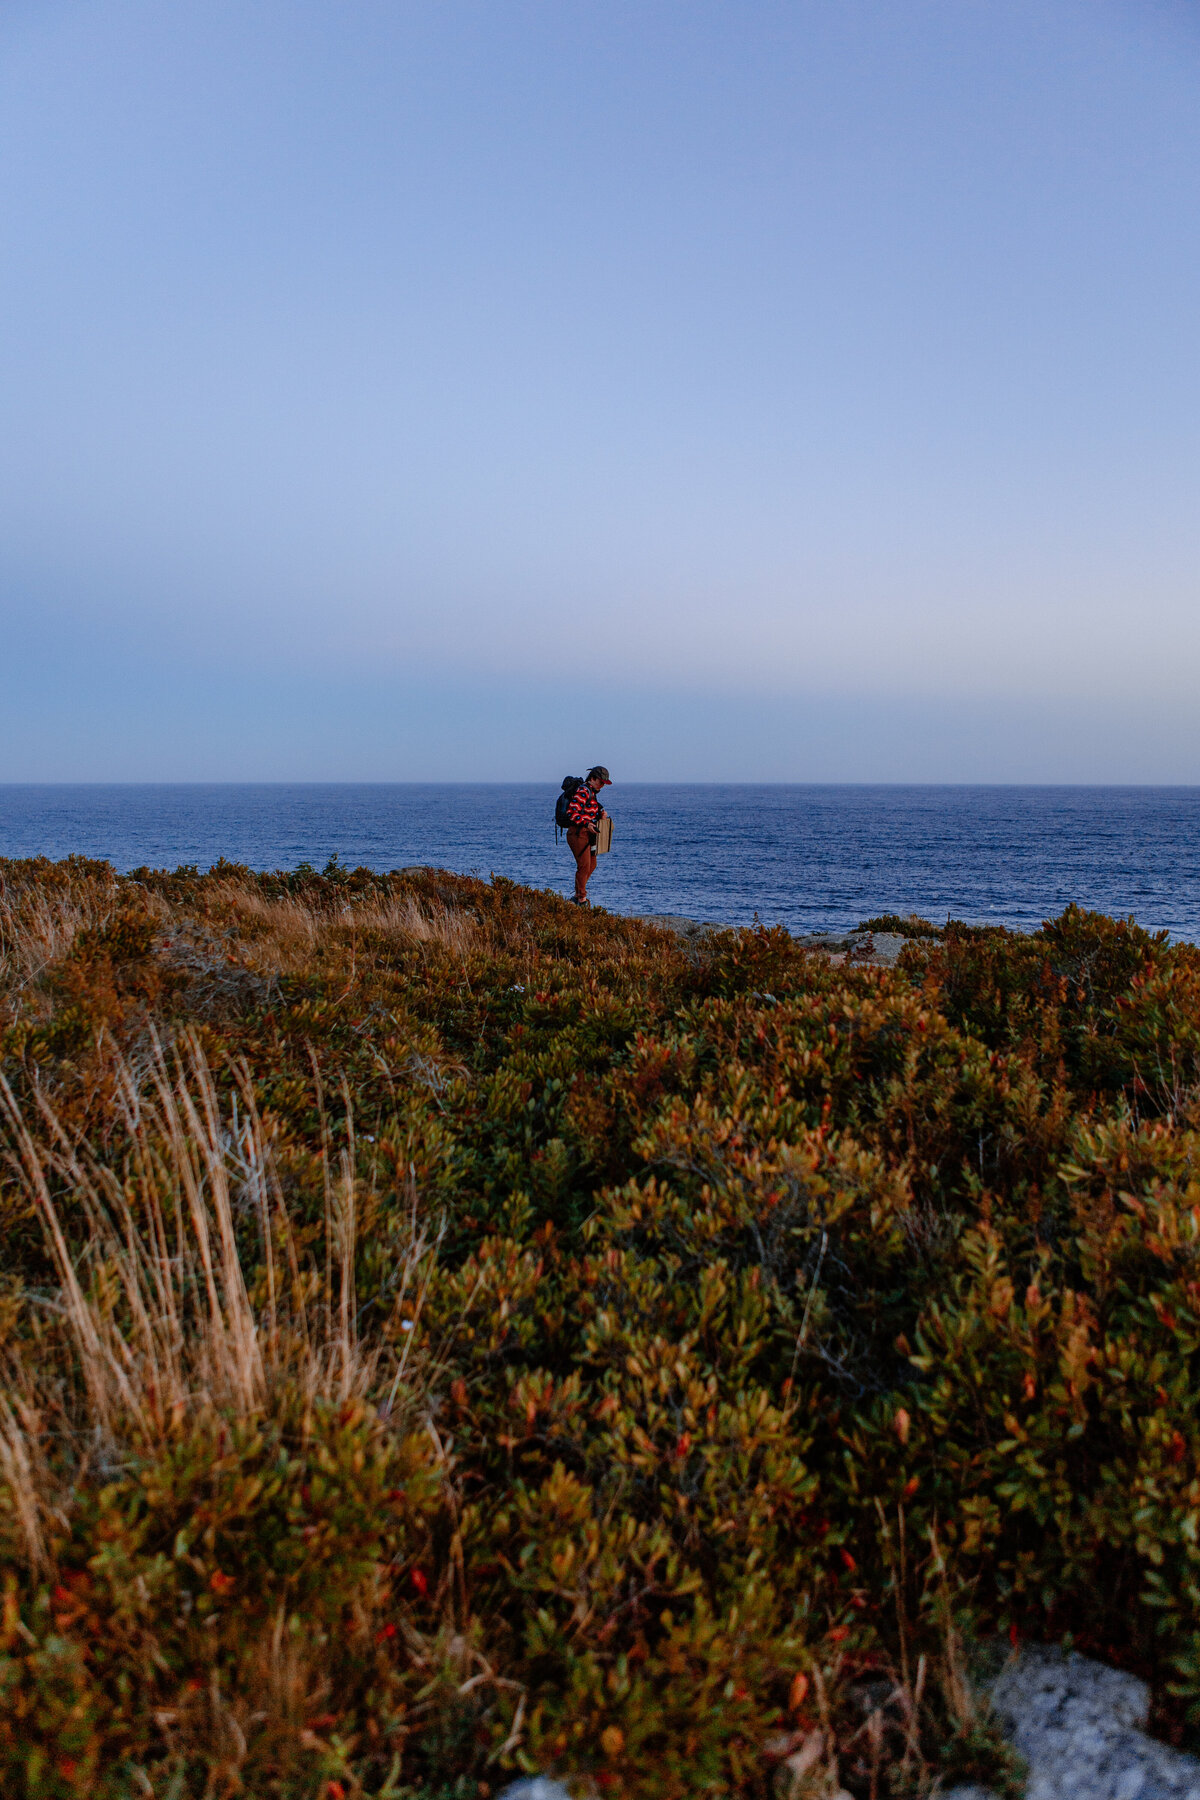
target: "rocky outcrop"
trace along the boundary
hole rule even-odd
[[[893,967],[908,938],[897,934],[853,931],[848,933],[821,933],[797,934],[794,941],[801,947],[828,957],[836,964],[848,962]],[[672,914],[629,915],[640,921],[674,933],[686,943],[695,944],[710,934],[735,928]]]
[[[1145,1735],[1151,1697],[1145,1684],[1133,1676],[1057,1648],[1029,1646],[1009,1661],[985,1691],[1006,1735],[1028,1764],[1026,1800],[1200,1800],[1200,1761]],[[948,1792],[942,1800],[982,1800],[985,1790],[961,1787]]]

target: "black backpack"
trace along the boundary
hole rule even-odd
[[[565,832],[569,825],[567,809],[576,791],[583,783],[581,778],[569,776],[562,781],[562,790],[556,799],[555,810],[555,822],[556,842],[557,844],[559,831]]]

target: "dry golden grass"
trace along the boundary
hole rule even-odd
[[[97,882],[65,882],[52,888],[34,881],[0,879],[0,999],[11,1003],[23,996],[66,953],[80,931],[102,926],[111,915],[116,901],[117,888],[115,876],[112,884],[98,887]]]
[[[253,944],[256,958],[278,973],[297,973],[310,964],[324,927],[328,922],[328,914],[309,905],[299,898],[268,898],[251,889],[232,883],[225,883],[213,893],[214,910],[228,911],[239,930]]]
[[[339,906],[311,904],[302,897],[268,898],[232,881],[215,890],[214,907],[226,912],[251,948],[252,961],[276,974],[298,973],[311,967],[315,956],[323,952],[354,953],[358,942],[372,938],[401,947],[441,950],[460,960],[485,944],[487,936],[477,916],[469,910],[406,894]]]
[[[41,1518],[49,1500],[49,1488],[41,1455],[36,1412],[23,1397],[10,1389],[8,1393],[0,1392],[0,1470],[10,1490],[14,1509],[33,1570],[40,1571],[46,1562]]]
[[[478,918],[467,909],[451,907],[435,901],[422,902],[414,896],[396,896],[383,901],[370,903],[354,911],[353,922],[356,931],[374,931],[403,943],[438,947],[461,959],[485,942],[485,932]]]
[[[15,1150],[10,1159],[21,1190],[40,1220],[59,1284],[42,1306],[53,1327],[25,1346],[12,1339],[0,1397],[0,1465],[33,1567],[43,1563],[43,1519],[63,1499],[41,1450],[42,1414],[57,1411],[76,1442],[75,1468],[90,1456],[163,1441],[186,1420],[217,1413],[226,1420],[249,1420],[281,1402],[303,1415],[318,1401],[413,1399],[407,1383],[412,1334],[383,1325],[367,1348],[358,1337],[354,1268],[363,1183],[356,1177],[353,1114],[337,1149],[326,1132],[322,1158],[325,1194],[324,1268],[302,1258],[266,1132],[246,1078],[225,1116],[198,1037],[186,1035],[169,1051],[154,1037],[149,1072],[141,1077],[123,1057],[115,1058],[117,1104],[130,1146],[123,1168],[115,1169],[70,1135],[43,1098],[30,1119],[0,1075],[0,1112]],[[392,1312],[419,1318],[434,1245],[413,1209],[401,1248]],[[239,1223],[252,1216],[257,1224],[253,1295],[239,1244]],[[63,1222],[65,1204],[82,1210],[87,1223],[83,1250]]]

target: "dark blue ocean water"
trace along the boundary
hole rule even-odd
[[[675,912],[728,923],[781,922],[795,930],[841,929],[884,910],[1033,927],[1072,901],[1200,942],[1200,788],[631,785],[616,786],[604,796],[615,821],[613,851],[601,860],[591,891],[595,902],[618,912]],[[570,892],[572,858],[552,834],[553,785],[345,785],[0,786],[0,855],[64,857],[73,853],[108,859],[119,869],[211,864],[221,856],[260,869],[323,866],[330,856],[380,870],[421,862]]]

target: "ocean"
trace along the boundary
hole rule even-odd
[[[1200,788],[627,784],[604,793],[615,823],[612,853],[602,859],[590,890],[595,903],[618,913],[669,912],[733,924],[780,923],[795,931],[842,930],[881,912],[915,913],[939,923],[949,917],[1029,929],[1073,902],[1200,942]],[[118,870],[210,865],[221,858],[258,869],[322,868],[329,858],[382,871],[419,863],[570,892],[573,861],[552,830],[556,784],[436,785],[429,784],[0,785],[0,856],[85,856],[109,860]]]

